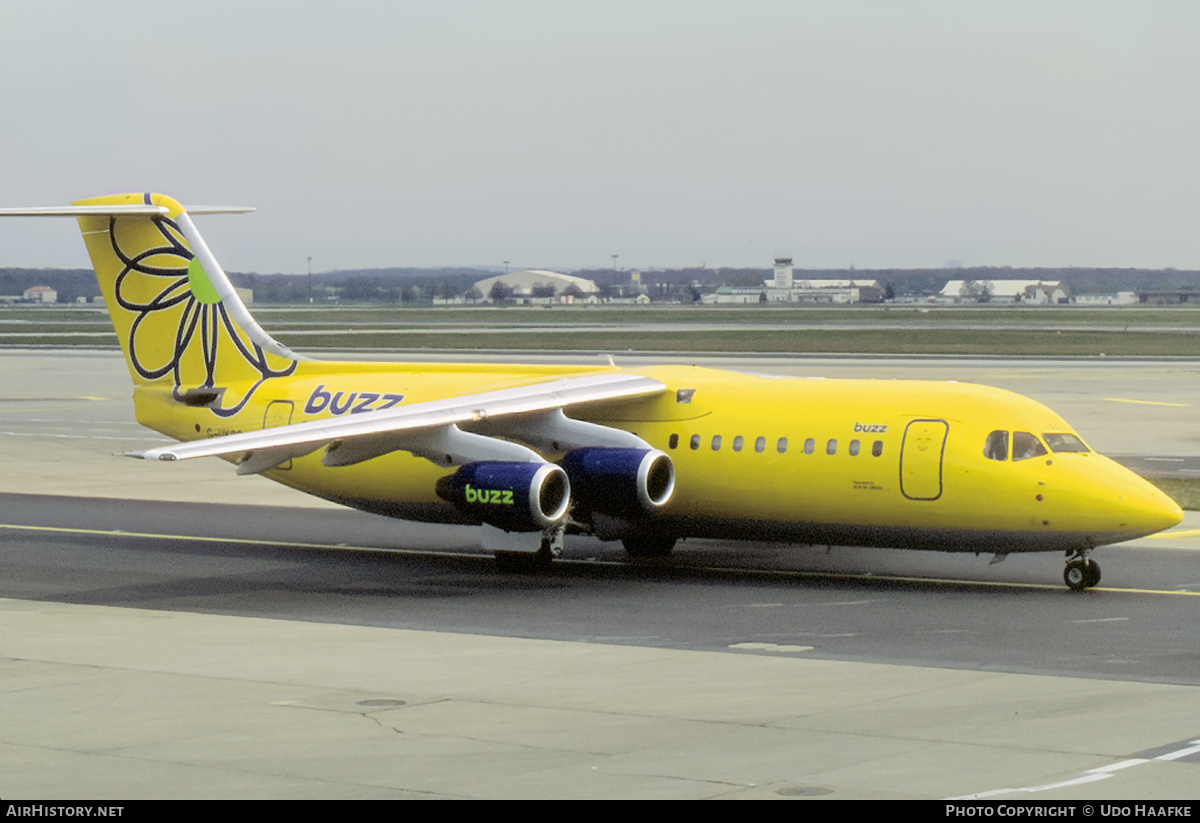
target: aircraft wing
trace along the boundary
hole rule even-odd
[[[531,385],[438,400],[333,419],[326,419],[124,453],[131,457],[166,461],[208,456],[237,456],[238,474],[254,474],[326,446],[323,462],[329,466],[349,465],[397,450],[409,451],[445,466],[484,460],[540,461],[544,458],[525,446],[491,436],[461,431],[457,424],[467,423],[530,443],[552,445],[558,450],[588,445],[646,447],[643,440],[627,432],[566,418],[562,408],[607,400],[661,394],[667,387],[660,381],[643,376],[617,373],[601,373],[548,381]]]

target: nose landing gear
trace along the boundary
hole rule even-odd
[[[1081,591],[1095,586],[1100,582],[1101,574],[1099,565],[1093,560],[1089,558],[1090,548],[1072,551],[1067,553],[1067,561],[1064,573],[1064,581],[1069,588],[1075,591]]]

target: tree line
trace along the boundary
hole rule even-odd
[[[1161,294],[1173,293],[1200,294],[1200,270],[1113,268],[1061,268],[968,267],[917,269],[794,269],[794,279],[851,279],[861,282],[878,281],[890,295],[899,296],[937,294],[949,279],[977,281],[1024,279],[1066,283],[1074,294],[1106,294],[1121,291]],[[461,267],[457,268],[398,268],[324,272],[308,275],[229,273],[234,286],[252,289],[256,303],[290,303],[325,302],[331,298],[353,302],[428,303],[435,298],[450,298],[466,295],[479,280],[499,273],[493,270]],[[642,272],[639,283],[631,282],[631,272],[611,269],[578,270],[568,273],[595,281],[603,296],[627,296],[641,291],[656,300],[692,302],[721,286],[758,287],[773,277],[773,269],[690,267]],[[74,303],[80,296],[89,300],[99,293],[93,272],[85,269],[50,269],[0,268],[0,296],[19,296],[32,286],[48,286],[58,291],[58,303]]]

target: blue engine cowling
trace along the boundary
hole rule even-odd
[[[507,531],[524,532],[540,531],[559,521],[566,513],[570,502],[571,488],[566,472],[557,465],[549,463],[480,462],[462,465],[454,474],[441,478],[436,485],[437,495],[483,522]]]
[[[582,509],[618,517],[626,517],[656,511],[668,502],[674,490],[675,474],[672,460],[663,451],[642,449],[589,447],[569,452],[560,462],[570,481],[576,505]]]

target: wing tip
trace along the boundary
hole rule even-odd
[[[154,449],[156,450],[135,451],[137,450],[121,452],[118,455],[131,458],[146,460],[173,461],[179,459],[175,453],[168,451]]]

